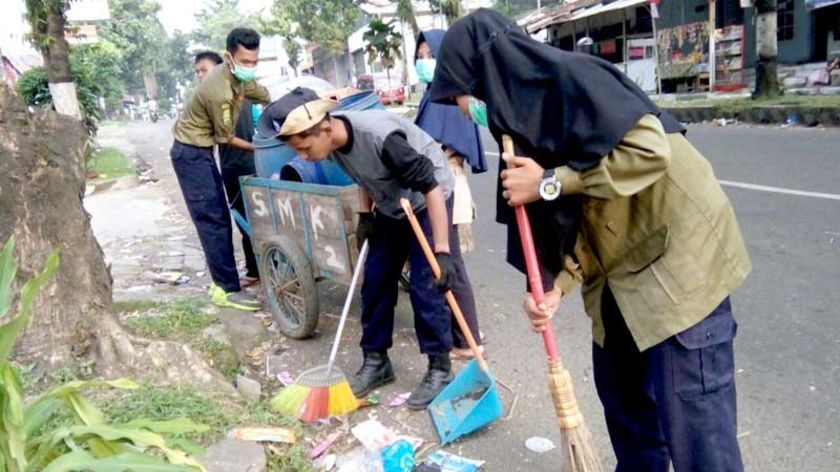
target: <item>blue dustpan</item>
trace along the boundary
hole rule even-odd
[[[444,296],[475,357],[455,379],[437,395],[428,408],[442,445],[446,444],[489,424],[501,417],[503,409],[493,377],[475,341],[452,292],[447,290]],[[402,197],[401,204],[435,277],[439,278],[441,274],[440,268],[422,229],[413,212],[410,202]]]
[[[475,360],[471,360],[461,372],[445,389],[441,391],[428,408],[442,445],[445,445],[463,436],[471,433],[493,422],[503,415],[503,406],[497,390],[495,380],[489,371],[483,371]]]

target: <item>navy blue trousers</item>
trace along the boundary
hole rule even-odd
[[[609,288],[601,299],[606,335],[604,347],[593,344],[594,376],[598,393],[604,408],[608,430],[618,463],[617,472],[667,472],[670,461],[675,472],[742,472],[743,468],[737,439],[736,400],[734,373],[733,340],[737,329],[728,297],[705,319],[696,325],[642,352],[638,352]]]
[[[363,332],[360,346],[365,351],[385,351],[391,347],[394,322],[394,311],[398,296],[398,280],[405,261],[409,258],[411,272],[409,293],[414,315],[415,329],[421,352],[425,354],[439,354],[449,352],[453,347],[452,316],[444,298],[433,286],[434,277],[407,219],[392,219],[375,211],[374,224],[374,235],[369,243],[369,252],[365,265],[364,280],[361,291],[362,297],[362,324]],[[476,325],[470,329],[477,336],[478,331],[473,293],[461,255],[457,231],[450,225],[449,230],[450,249],[457,276],[455,284],[452,289],[466,318]],[[428,211],[424,210],[415,213],[429,242],[433,245],[432,231]],[[450,223],[452,199],[448,201]]]
[[[241,290],[234,254],[231,219],[222,180],[214,158],[212,149],[193,146],[174,141],[170,154],[175,172],[191,217],[196,228],[213,282],[227,292],[237,292]]]
[[[232,166],[227,168],[223,167],[221,173],[225,190],[230,207],[237,210],[243,217],[247,217],[245,210],[244,197],[239,181],[239,177],[253,175],[255,172],[252,165],[250,169],[246,166]],[[236,224],[242,237],[241,242],[246,264],[246,275],[249,277],[259,278],[258,264],[250,237],[244,228],[237,222]]]

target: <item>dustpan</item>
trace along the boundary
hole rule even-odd
[[[450,384],[440,392],[428,407],[432,419],[442,445],[446,445],[463,436],[471,433],[491,423],[503,415],[503,406],[498,393],[495,380],[491,372],[483,370],[476,360],[471,360],[466,366]]]
[[[495,381],[483,356],[476,343],[451,290],[444,295],[458,324],[472,351],[474,358],[448,386],[441,391],[428,408],[442,444],[447,444],[459,438],[493,422],[502,416],[503,409]],[[440,268],[408,201],[401,198],[401,204],[406,214],[435,277],[440,277]]]

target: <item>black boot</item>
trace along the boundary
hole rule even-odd
[[[452,381],[453,377],[451,370],[451,362],[448,353],[429,355],[429,362],[428,369],[423,379],[417,388],[412,393],[407,402],[409,408],[415,410],[425,409],[440,392],[447,385]]]
[[[358,398],[363,398],[374,389],[380,386],[393,382],[395,378],[390,361],[386,352],[379,352],[365,351],[363,365],[355,374],[350,381],[351,388],[354,394]]]

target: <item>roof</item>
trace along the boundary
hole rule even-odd
[[[577,1],[564,3],[555,9],[549,10],[542,10],[534,12],[524,17],[518,21],[518,24],[524,27],[532,34],[552,25],[573,21],[604,13],[646,3],[650,0],[579,0]]]

